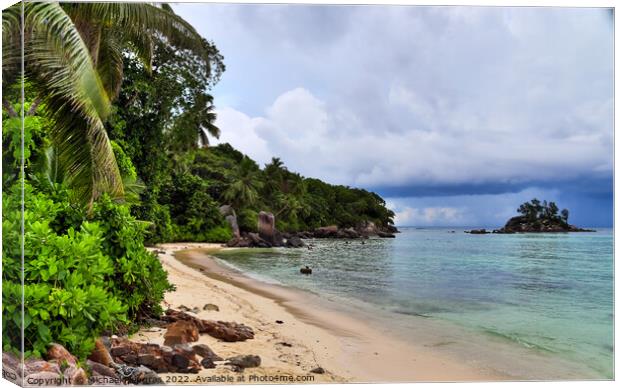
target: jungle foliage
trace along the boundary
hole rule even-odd
[[[385,207],[385,201],[377,194],[364,190],[338,185],[332,185],[313,178],[306,178],[297,173],[289,171],[280,159],[274,158],[261,169],[254,161],[226,143],[217,146],[196,150],[192,161],[189,165],[190,172],[203,179],[207,184],[209,194],[220,204],[229,204],[235,209],[239,217],[240,229],[248,231],[256,230],[256,214],[262,210],[272,212],[275,216],[278,229],[285,231],[298,231],[311,230],[321,226],[334,225],[341,227],[353,227],[365,221],[372,221],[382,227],[393,223],[393,212]]]
[[[144,247],[157,242],[178,241],[226,242],[233,236],[219,209],[223,204],[234,207],[242,231],[255,231],[258,211],[271,211],[281,231],[302,231],[326,225],[354,226],[363,221],[372,221],[381,226],[392,224],[394,216],[381,197],[365,190],[333,185],[289,171],[278,157],[263,167],[228,144],[209,146],[210,138],[219,137],[211,88],[225,72],[224,59],[213,42],[206,41],[169,7],[142,3],[25,3],[27,65],[23,74],[19,72],[20,55],[21,5],[3,11],[3,109],[2,113],[3,205],[3,349],[19,351],[22,327],[25,333],[27,355],[41,356],[50,342],[58,342],[83,359],[92,349],[95,338],[103,333],[125,331],[146,318],[160,316],[164,294],[173,288],[158,258]],[[22,279],[27,283],[24,288],[25,316],[21,317]],[[21,104],[22,86],[25,93]]]
[[[105,331],[127,330],[136,322],[162,314],[160,304],[165,292],[173,289],[158,259],[144,248],[144,237],[148,225],[135,219],[130,213],[129,205],[113,200],[106,194],[100,196],[89,211],[80,203],[72,200],[71,190],[55,171],[49,150],[38,150],[37,145],[49,143],[39,138],[45,128],[40,125],[46,121],[30,119],[29,135],[24,138],[25,150],[37,151],[24,153],[26,172],[24,183],[24,257],[23,278],[25,286],[21,287],[22,276],[21,255],[22,237],[21,182],[12,179],[16,170],[13,166],[21,159],[20,137],[15,135],[16,127],[11,119],[3,120],[3,137],[5,169],[3,192],[3,285],[3,348],[17,350],[21,347],[21,329],[23,325],[27,355],[42,355],[50,341],[61,343],[78,356],[85,357],[94,345],[94,338]],[[25,314],[23,322],[21,317],[22,289],[24,294]],[[125,167],[131,171],[131,163],[127,160]]]

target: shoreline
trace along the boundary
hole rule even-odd
[[[235,344],[221,343],[207,336],[199,341],[207,344],[224,357],[241,354],[258,354],[263,358],[265,367],[249,369],[246,373],[269,375],[275,373],[302,375],[319,366],[327,370],[326,374],[313,376],[313,382],[398,382],[473,381],[523,381],[561,379],[593,379],[590,373],[560,360],[552,360],[529,349],[521,349],[496,339],[482,340],[482,336],[419,317],[407,317],[405,330],[394,330],[393,319],[406,320],[401,316],[383,317],[382,312],[372,313],[296,288],[264,282],[218,262],[211,254],[217,251],[236,249],[223,247],[219,244],[179,243],[159,245],[166,253],[159,256],[177,290],[166,295],[165,303],[174,309],[183,304],[189,307],[201,307],[203,301],[220,305],[220,312],[200,312],[197,316],[207,319],[228,320],[246,324],[254,328],[257,334],[255,339]],[[148,335],[153,342],[163,341],[163,331],[157,335]],[[217,370],[203,370],[199,375],[206,376],[221,372]],[[282,320],[284,324],[276,324],[275,320]],[[279,346],[282,342],[293,346]],[[226,351],[237,352],[229,355]],[[277,365],[276,369],[267,366]]]
[[[244,373],[261,375],[288,374],[295,376],[314,375],[313,383],[355,382],[492,381],[505,380],[511,377],[463,364],[423,346],[414,346],[367,324],[359,319],[323,306],[314,295],[290,288],[264,283],[219,265],[208,253],[224,248],[217,244],[159,244],[158,247],[166,252],[158,256],[178,290],[166,294],[165,304],[173,308],[183,305],[190,307],[201,307],[205,303],[213,303],[219,306],[220,312],[201,311],[197,314],[200,318],[234,321],[248,325],[255,330],[256,339],[234,343],[224,343],[208,336],[201,336],[199,343],[205,343],[224,358],[241,354],[258,354],[263,361],[261,367],[248,369]],[[158,343],[163,342],[163,331],[142,330],[132,339]],[[203,370],[196,376],[207,376],[221,373],[235,376],[239,374],[223,368]],[[310,374],[309,370],[320,366],[326,370],[326,374]],[[281,342],[292,346],[281,346]],[[285,322],[279,325],[276,320]]]

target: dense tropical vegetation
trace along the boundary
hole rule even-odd
[[[384,226],[390,225],[394,216],[380,196],[364,190],[332,185],[289,171],[278,157],[263,167],[228,144],[209,146],[209,137],[219,137],[213,98],[208,92],[226,70],[217,46],[203,38],[168,6],[137,3],[24,3],[25,68],[21,73],[21,3],[3,11],[3,250],[3,350],[19,350],[22,327],[25,333],[27,354],[40,355],[51,341],[59,342],[81,357],[92,349],[95,337],[103,332],[127,331],[146,318],[160,315],[163,294],[172,288],[157,257],[145,248],[145,244],[175,240],[225,242],[233,235],[218,208],[229,204],[236,212],[242,232],[255,230],[259,210],[273,212],[281,231],[307,230],[326,225],[353,226],[368,220]],[[22,275],[24,280],[25,318],[21,316]],[[23,239],[24,272],[20,271]],[[24,192],[24,212],[20,211]]]
[[[566,224],[568,223],[569,212],[566,208],[560,212],[558,207],[554,201],[548,202],[545,200],[542,202],[535,198],[530,201],[521,204],[517,211],[530,222],[545,220],[549,220]]]

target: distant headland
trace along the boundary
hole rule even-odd
[[[521,204],[517,211],[521,215],[510,218],[504,226],[491,232],[484,229],[475,229],[465,232],[472,234],[487,234],[491,233],[500,234],[529,233],[550,233],[573,232],[595,232],[595,230],[580,228],[568,223],[569,213],[568,209],[559,210],[558,206],[553,202],[541,201],[535,198],[530,201]]]

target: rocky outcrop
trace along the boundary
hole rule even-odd
[[[275,229],[275,218],[273,214],[264,211],[260,211],[258,215],[257,225],[257,229],[260,237],[268,241],[272,239],[274,235]]]
[[[285,239],[281,232],[275,231],[277,246],[259,236],[257,233],[245,233],[240,237],[229,240],[226,245],[227,247],[248,248],[268,248],[284,246],[290,248],[297,248],[305,246],[301,238],[295,235],[286,234],[289,236]]]
[[[369,221],[365,221],[357,225],[357,229],[360,233],[360,234],[369,236],[372,235],[376,235],[379,230],[374,222]]]
[[[317,238],[337,238],[338,232],[338,226],[334,225],[329,226],[321,227],[320,227],[314,230],[312,237]]]
[[[234,371],[241,372],[246,368],[260,367],[261,363],[261,358],[256,355],[244,355],[242,356],[238,356],[232,357],[227,359],[226,365],[230,365]]]
[[[169,346],[180,344],[184,344],[190,342],[196,342],[199,338],[199,334],[198,329],[194,323],[190,321],[180,320],[171,324],[164,335],[164,345]]]
[[[500,234],[527,233],[551,233],[574,232],[595,232],[595,230],[583,229],[569,224],[558,218],[540,219],[531,219],[525,216],[518,216],[510,218],[503,228],[493,231],[493,233]]]
[[[258,215],[258,236],[263,240],[270,244],[270,246],[275,247],[279,247],[284,245],[284,241],[281,233],[276,229],[275,224],[275,218],[273,214],[264,211],[260,211]]]
[[[45,355],[46,360],[34,358],[27,358],[22,366],[19,356],[3,351],[3,377],[17,384],[28,382],[28,385],[108,385],[147,384],[165,385],[157,373],[197,373],[204,368],[212,368],[224,360],[203,343],[192,346],[185,344],[177,344],[173,346],[160,345],[153,343],[134,342],[125,337],[102,337],[97,340],[95,348],[84,364],[77,363],[77,359],[60,344],[51,344]],[[260,356],[240,356],[231,358],[226,362],[237,370],[260,365]],[[25,378],[21,378],[23,368]]]
[[[388,225],[383,228],[385,231],[385,232],[394,234],[395,233],[400,233],[400,231],[393,225]]]
[[[96,376],[101,376],[111,378],[117,378],[118,376],[116,372],[112,367],[106,366],[100,363],[95,362],[89,359],[86,363],[91,371],[92,374]]]
[[[52,361],[48,361],[33,359],[26,359],[24,365],[24,373],[26,376],[42,372],[50,372],[59,375],[61,374],[60,365],[56,362]]]
[[[257,234],[253,233],[247,233],[238,238],[233,238],[227,242],[226,247],[246,248],[265,248],[270,247],[270,244],[260,238]]]
[[[304,242],[299,237],[295,236],[291,236],[290,238],[287,238],[286,242],[286,246],[292,248],[299,248],[305,246]]]
[[[229,205],[224,205],[219,208],[220,213],[224,216],[224,218],[231,228],[233,234],[233,238],[240,238],[240,232],[237,219],[236,213],[233,208]]]
[[[345,228],[338,231],[337,237],[341,238],[345,238],[354,239],[362,237],[362,234],[353,228]]]
[[[213,361],[222,361],[223,359],[214,352],[213,351],[208,345],[204,344],[197,344],[192,347],[192,348],[196,354],[202,357],[210,360]]]
[[[46,360],[31,357],[24,360],[23,364],[18,356],[9,352],[3,352],[3,363],[2,370],[4,378],[16,384],[21,385],[25,382],[29,385],[87,385],[96,383],[97,375],[93,369],[90,380],[87,373],[77,362],[77,358],[70,353],[61,345],[55,343],[50,345],[45,355]],[[117,376],[108,384],[119,384],[123,381]]]
[[[109,352],[109,348],[104,344],[103,338],[98,338],[95,342],[95,347],[89,356],[88,359],[94,362],[102,365],[107,366],[111,365],[113,362],[112,358]]]
[[[350,239],[367,238],[371,236],[377,236],[383,238],[396,238],[394,233],[398,233],[398,231],[394,226],[390,225],[386,227],[379,227],[374,223],[370,221],[366,221],[359,224],[354,228],[351,227],[342,229],[335,225],[320,227],[313,231],[296,233],[302,238],[322,238],[345,239]]]
[[[237,238],[233,238],[226,243],[227,248],[228,247],[243,248],[247,248],[251,247],[249,239],[241,237]]]
[[[252,246],[264,248],[268,248],[273,246],[270,242],[262,238],[259,234],[255,233],[247,233],[246,238],[250,240],[251,246]]]
[[[226,342],[232,342],[243,341],[254,338],[254,332],[250,327],[234,322],[230,322],[207,320],[201,319],[187,313],[176,310],[168,309],[162,319],[169,322],[185,321],[192,322],[197,328],[200,334],[205,333],[215,338],[220,339]]]
[[[465,233],[472,234],[488,234],[492,232],[485,230],[487,229],[471,229],[473,230],[465,231]]]
[[[67,363],[69,365],[75,365],[77,362],[77,358],[71,354],[60,344],[52,343],[49,347],[45,356],[45,359],[49,361],[55,361],[59,364]]]
[[[80,385],[78,386],[88,385],[88,377],[86,371],[82,368],[74,365],[70,365],[63,371],[63,375],[66,381],[70,381],[72,385]]]
[[[161,346],[151,343],[139,343],[131,341],[125,338],[115,338],[110,352],[114,358],[116,364],[137,367],[145,367],[158,373],[198,373],[201,368],[195,353],[190,345],[183,344],[179,344],[172,346]]]
[[[302,232],[291,233],[289,237],[296,236],[302,239],[309,239],[314,237],[314,236],[313,232],[309,231],[300,231]]]
[[[271,213],[261,211],[258,216],[258,233],[243,233],[239,236],[235,236],[231,240],[227,242],[226,246],[230,247],[245,248],[263,248],[280,247],[299,248],[305,246],[301,239],[319,238],[344,239],[349,239],[368,238],[371,236],[375,236],[383,238],[396,238],[395,233],[399,232],[397,228],[392,225],[378,227],[374,222],[366,221],[359,224],[356,227],[340,228],[336,225],[330,225],[317,228],[311,231],[306,231],[286,233],[280,233],[275,227],[275,216]]]

